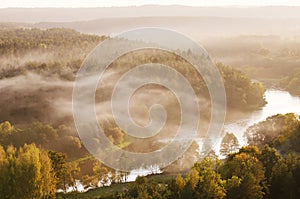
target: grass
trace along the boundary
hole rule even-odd
[[[72,162],[79,163],[90,159],[94,156],[91,155],[89,154],[83,157],[77,158],[73,160],[70,161]]]
[[[113,198],[113,194],[114,196],[116,192],[121,192],[129,186],[131,182],[127,182],[129,183],[121,183],[110,185],[112,186],[103,187],[92,189],[86,192],[80,193],[82,192],[73,192],[65,194],[63,193],[58,193],[57,195],[57,199],[79,199],[77,198],[84,199],[100,199],[98,198],[104,199]]]

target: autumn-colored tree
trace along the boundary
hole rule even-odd
[[[199,173],[199,184],[198,182],[196,197],[205,198],[224,198],[226,195],[226,191],[224,185],[225,185],[225,181],[221,179],[221,177],[219,173],[217,173],[217,170],[220,165],[220,163],[218,160],[209,158],[204,158],[200,163],[196,162],[193,168]]]
[[[300,140],[296,135],[300,124],[299,120],[294,113],[289,113],[284,115],[283,114],[279,114],[269,117],[265,120],[251,126],[247,129],[244,135],[246,139],[248,144],[253,146],[257,146],[261,148],[266,144],[271,145],[277,149],[279,149],[283,152],[287,152],[294,147],[293,142]]]
[[[134,182],[130,184],[128,191],[124,193],[120,196],[117,198],[128,199],[134,198],[143,199],[145,198],[150,199],[163,199],[172,198],[171,195],[170,191],[167,186],[164,185],[166,184],[160,184],[157,182],[153,180],[143,176],[138,176]]]
[[[101,161],[95,160],[93,164],[94,181],[94,185],[97,187],[100,181],[100,185],[105,186],[110,182],[110,177],[109,169],[100,162]]]
[[[67,155],[63,153],[54,151],[50,151],[49,150],[48,155],[52,162],[52,166],[55,172],[56,180],[57,178],[57,183],[56,185],[58,189],[63,189],[65,193],[66,192],[68,187],[74,187],[75,183],[75,179],[78,175],[79,170],[78,165],[77,163],[69,162],[67,162]]]
[[[38,149],[34,144],[30,145],[25,145],[18,150],[12,146],[9,146],[6,151],[0,148],[0,190],[2,198],[10,198],[15,199],[19,198],[22,199],[41,198],[54,197],[56,190],[55,184],[56,180],[51,166],[51,162],[47,155],[47,153]]]
[[[35,122],[27,126],[23,126],[22,128],[15,128],[13,125],[6,121],[7,122],[0,123],[0,144],[6,147],[11,144],[18,148],[25,144],[29,144],[33,143],[37,145],[38,147],[49,150],[59,151],[64,153],[68,153],[72,157],[77,157],[80,152],[81,146],[81,142],[79,138],[75,136],[67,126],[61,125],[57,128],[55,128],[48,124],[44,124],[40,122]],[[74,149],[77,149],[76,153]]]
[[[14,128],[11,124],[10,122],[6,121],[2,123],[0,123],[0,139],[3,135],[3,137],[6,136],[11,135],[14,129]]]
[[[186,182],[190,182],[189,183],[191,187],[191,189],[195,191],[196,188],[198,184],[200,179],[199,174],[195,169],[192,169],[188,174],[186,178]]]
[[[185,181],[182,177],[181,174],[178,174],[176,178],[176,184],[177,186],[179,191],[182,191],[185,185]]]
[[[273,168],[277,162],[281,159],[281,157],[277,150],[274,148],[269,147],[271,146],[265,145],[261,151],[261,153],[258,158],[261,162],[263,165],[265,169],[265,176],[269,182],[272,172]]]
[[[232,176],[231,178],[227,179],[226,184],[226,198],[231,199],[236,199],[240,198],[240,192],[239,194],[241,183],[241,178],[240,178],[236,176]]]
[[[52,162],[48,155],[48,152],[43,150],[42,150],[40,154],[40,161],[42,164],[41,168],[41,172],[42,178],[41,178],[39,183],[42,188],[42,198],[51,198],[55,196],[56,192],[56,182],[57,180],[55,176],[55,172],[53,168],[52,167]]]
[[[263,186],[265,179],[264,173],[264,169],[263,165],[256,156],[260,154],[256,147],[243,147],[238,153],[232,154],[228,157],[220,169],[223,178],[227,179],[231,179],[235,176],[242,181],[239,186],[235,186],[235,193],[239,193],[239,195],[236,195],[235,198],[263,198],[264,193],[263,190],[265,187]]]

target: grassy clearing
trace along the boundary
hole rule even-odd
[[[113,194],[114,196],[116,192],[120,192],[119,193],[126,189],[129,185],[131,183],[117,183],[119,184],[114,184],[110,186],[106,187],[95,188],[83,193],[78,192],[74,192],[65,194],[61,193],[57,194],[57,198],[60,199],[79,199],[77,198],[84,199],[97,199],[101,198],[102,199],[109,198],[113,198]]]

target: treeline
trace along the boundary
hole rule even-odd
[[[286,153],[291,151],[295,151],[296,153],[300,153],[300,117],[292,113],[287,114],[280,114],[269,117],[264,121],[255,124],[247,129],[245,133],[245,137],[249,145],[253,145],[257,146],[261,148],[266,144],[276,148],[282,153]]]
[[[238,143],[236,138],[232,133],[227,133],[224,138],[221,145],[221,155],[227,155],[225,159],[221,160],[213,153],[208,154],[208,156],[200,161],[195,163],[192,169],[186,174],[180,174],[176,177],[172,177],[162,174],[160,178],[152,178],[152,176],[138,177],[135,182],[122,185],[124,187],[115,191],[113,187],[110,192],[100,196],[100,198],[168,198],[172,199],[181,198],[187,199],[200,198],[256,199],[261,198],[272,198],[276,199],[291,198],[298,198],[300,191],[300,158],[299,154],[300,126],[300,118],[293,114],[287,114],[283,115],[279,114],[268,118],[265,120],[248,128],[245,134],[249,145],[238,149]],[[63,195],[68,198],[90,198],[84,194],[73,194]],[[96,193],[94,198],[98,198]]]
[[[34,144],[44,149],[51,150],[59,151],[68,154],[68,156],[73,158],[77,158],[85,154],[87,152],[83,148],[80,139],[76,136],[74,136],[74,132],[72,132],[70,128],[64,125],[61,125],[56,128],[48,124],[43,124],[38,122],[30,124],[29,126],[23,127],[16,127],[9,123],[11,122],[5,121],[7,122],[0,123],[0,145],[7,147],[10,145],[12,145],[18,148],[23,146],[25,144]]]
[[[126,182],[128,173],[114,170],[103,165],[97,160],[91,157],[89,163],[91,167],[91,172],[82,171],[78,161],[70,161],[65,153],[58,152],[51,150],[42,149],[34,144],[25,144],[24,146],[17,148],[11,145],[4,147],[0,145],[0,199],[13,199],[52,198],[56,198],[57,192],[78,191],[78,181],[86,188],[93,188],[101,186],[107,186],[116,183]]]
[[[65,57],[71,56],[69,52],[74,48],[78,50],[81,48],[83,53],[91,44],[96,44],[103,40],[106,37],[102,37],[94,35],[90,35],[82,34],[74,30],[70,29],[59,28],[45,29],[45,30],[34,28],[18,28],[16,29],[0,29],[0,52],[1,56],[21,56],[27,53],[34,51],[44,52],[57,51],[57,49],[62,56],[66,53]]]
[[[294,95],[300,95],[299,86],[293,86],[300,84],[296,77],[299,77],[299,62],[300,58],[299,37],[285,37],[273,35],[243,35],[241,36],[235,36],[224,38],[216,38],[211,40],[207,40],[205,45],[213,58],[222,61],[229,65],[231,65],[243,72],[252,79],[256,79],[263,83],[263,85],[269,88],[280,88],[288,91]]]
[[[105,36],[90,35],[82,34],[73,30],[56,28],[43,30],[39,29],[0,29],[0,79],[15,77],[20,75],[24,75],[29,72],[37,73],[46,76],[55,76],[67,80],[74,80],[77,72],[84,59],[93,48],[106,38]],[[196,92],[205,96],[209,96],[205,83],[202,78],[192,66],[180,57],[162,50],[149,50],[139,50],[120,57],[115,62],[111,64],[110,68],[115,71],[128,69],[136,66],[140,64],[151,63],[159,63],[168,65],[173,67],[186,77],[191,83]],[[264,89],[260,83],[252,83],[250,79],[241,72],[219,62],[217,65],[223,78],[227,94],[227,102],[230,107],[242,109],[254,109],[265,104],[264,95]],[[191,55],[189,51],[185,53],[191,56],[201,56],[199,55]]]
[[[101,164],[89,154],[82,144],[78,136],[68,127],[64,125],[60,125],[56,127],[38,122],[33,123],[27,126],[15,126],[7,121],[0,124],[0,146],[8,152],[12,147],[16,151],[17,149],[21,150],[25,146],[34,145],[34,148],[37,148],[43,152],[48,152],[49,157],[53,162],[53,169],[56,173],[57,189],[67,190],[67,188],[72,187],[76,190],[77,186],[75,183],[75,179],[81,181],[84,186],[91,187],[97,187],[100,180],[102,180],[103,184],[126,181],[126,177],[127,173],[116,171]],[[124,139],[126,139],[124,132],[107,121],[103,127],[106,135],[112,143],[117,145],[123,143]]]
[[[300,193],[300,158],[299,154],[300,130],[300,118],[293,114],[283,115],[279,114],[268,118],[263,121],[248,128],[245,134],[249,145],[238,150],[237,139],[231,134],[227,134],[222,141],[221,152],[227,157],[222,161],[212,154],[196,163],[188,174],[179,175],[175,178],[159,181],[146,177],[138,177],[134,183],[124,184],[124,188],[110,194],[105,198],[235,198],[296,198]],[[2,198],[52,198],[57,190],[65,191],[71,187],[73,191],[77,191],[76,179],[80,181],[86,187],[106,186],[117,183],[126,182],[128,173],[114,170],[99,163],[96,159],[89,157],[87,163],[91,168],[89,172],[83,170],[84,166],[80,164],[80,160],[70,161],[66,154],[47,149],[46,140],[51,140],[62,127],[52,128],[47,125],[35,124],[23,131],[12,126],[7,121],[0,125],[1,138],[0,157],[0,185]],[[17,143],[21,146],[16,148],[6,141],[9,136],[13,137],[25,131],[32,131],[33,137],[38,136],[34,142],[39,144],[27,144]],[[66,145],[71,141],[64,140]],[[75,196],[67,194],[63,197]],[[83,198],[77,193],[76,197]],[[59,133],[63,140],[63,134]],[[30,135],[24,133],[25,137]]]
[[[106,38],[105,36],[88,35],[80,33],[72,29],[56,28],[43,30],[34,28],[31,29],[27,28],[14,28],[12,29],[9,28],[5,29],[0,29],[0,58],[1,62],[0,69],[0,79],[23,75],[29,71],[48,76],[57,76],[69,80],[73,79],[83,60],[93,48]]]
[[[262,106],[266,104],[265,98],[264,97],[265,89],[261,83],[257,82],[253,82],[244,74],[240,71],[232,68],[221,63],[218,63],[217,65],[222,75],[225,87],[227,98],[227,103],[229,107],[237,108],[242,109],[254,109]]]
[[[6,121],[0,124],[0,145],[7,147],[10,145],[12,145],[18,148],[26,144],[34,144],[43,149],[58,151],[67,154],[71,158],[76,159],[84,156],[88,153],[83,146],[79,138],[76,134],[71,128],[64,125],[59,125],[58,127],[54,127],[49,124],[44,124],[39,122],[35,122],[27,126],[23,126],[19,127],[13,126],[10,122]],[[123,143],[126,138],[125,133],[112,122],[106,121],[102,126],[105,134],[111,142],[117,145]]]
[[[285,77],[280,80],[279,85],[282,88],[288,91],[293,95],[295,95],[300,96],[300,86],[299,88],[300,82],[300,70],[298,67],[298,70]]]
[[[164,183],[149,179],[146,177],[138,177],[135,182],[129,186],[127,190],[107,198],[158,198],[183,199],[206,198],[248,199],[271,198],[297,198],[300,193],[299,187],[300,185],[300,157],[294,153],[289,153],[281,156],[276,149],[266,145],[260,150],[254,146],[243,147],[236,153],[230,154],[223,162],[217,159],[209,158],[205,158],[200,162],[195,163],[191,171],[185,176],[178,175],[175,179],[170,180]]]
[[[51,198],[55,196],[56,190],[56,181],[55,174],[52,168],[52,164],[50,159],[46,151],[41,151],[34,145],[23,145],[25,146],[18,149],[12,146],[7,147],[6,150],[0,145],[0,188],[1,198],[6,199],[14,199],[20,198],[24,199],[35,198]]]
[[[191,171],[185,176],[178,175],[177,178],[165,183],[159,183],[153,180],[149,180],[145,177],[139,177],[134,184],[131,185],[125,193],[120,193],[113,197],[126,198],[182,198],[186,199],[191,198],[219,198],[238,199],[251,198],[255,199],[260,198],[298,198],[300,191],[300,158],[299,154],[300,150],[300,118],[291,113],[283,115],[278,114],[248,128],[245,134],[249,146],[243,147],[236,152],[229,152],[237,149],[237,139],[231,134],[227,134],[223,140],[221,148],[221,152],[227,153],[227,157],[222,161],[215,157],[208,157],[199,162],[195,163]]]
[[[266,145],[268,145],[275,148],[284,154],[292,151],[298,153],[300,152],[300,117],[291,112],[287,114],[279,114],[268,117],[267,119],[251,126],[247,128],[244,133],[244,137],[246,140],[248,145],[257,146],[260,150]],[[239,142],[233,133],[226,133],[222,140],[220,148],[220,154],[225,156],[231,153],[236,152],[239,146]]]
[[[192,65],[182,58],[174,53],[170,53],[162,50],[152,49],[144,49],[123,55],[114,61],[115,62],[108,67],[108,70],[117,71],[115,76],[120,77],[127,71],[139,65],[147,63],[158,63],[169,66],[175,69],[189,81],[195,92],[198,96],[203,97],[210,98],[210,97],[206,83],[198,72]],[[265,89],[261,83],[257,82],[253,82],[244,74],[240,71],[233,68],[222,63],[216,63],[216,65],[222,78],[225,87],[228,107],[243,110],[252,110],[267,104],[264,97]],[[204,72],[208,82],[214,82],[214,77],[208,77],[209,72]],[[181,83],[175,75],[172,83],[181,85]],[[188,51],[189,52],[182,52],[189,56],[197,56]],[[212,70],[208,67],[201,69],[205,70]],[[148,74],[154,78],[156,74]],[[110,81],[116,81],[115,79]],[[108,95],[106,90],[106,95]]]
[[[11,145],[4,147],[0,146],[0,198],[7,199],[14,199],[20,198],[24,199],[41,198],[55,198],[58,190],[66,191],[70,187],[74,186],[79,175],[80,169],[76,162],[67,162],[67,156],[62,153],[38,148],[34,143],[29,145],[25,144],[24,146],[17,148]]]

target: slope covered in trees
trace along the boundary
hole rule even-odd
[[[123,189],[105,192],[107,198],[197,198],[201,197],[210,198],[297,198],[299,191],[300,159],[299,154],[299,117],[293,114],[279,115],[271,117],[249,128],[246,134],[249,144],[255,144],[254,139],[258,139],[257,144],[259,148],[252,146],[243,147],[237,152],[229,154],[225,160],[221,161],[214,158],[206,158],[195,164],[189,173],[170,178],[165,176],[166,180],[160,181],[146,177],[139,177],[135,182],[122,185]],[[39,136],[33,142],[37,143],[41,148],[47,148],[47,140],[52,142],[59,131],[66,131],[65,127],[54,128],[48,125],[34,124],[29,128],[21,129],[14,127],[8,121],[0,124],[1,140],[0,156],[0,183],[5,187],[1,191],[6,198],[40,198],[52,196],[57,188],[65,190],[70,186],[76,186],[75,179],[79,179],[86,186],[97,187],[100,180],[104,185],[125,182],[127,174],[115,171],[100,164],[95,159],[89,164],[93,165],[92,172],[88,174],[82,174],[76,162],[69,162],[65,154],[58,152],[38,149],[34,144],[28,145],[19,143],[20,147],[16,149],[7,142],[8,137],[20,139],[18,133],[29,131],[33,132],[34,136]],[[59,197],[69,198],[76,197],[84,198],[85,194],[73,193],[65,195],[59,194]],[[24,182],[33,181],[26,188],[19,189]],[[41,186],[35,186],[36,182]],[[31,135],[26,133],[26,137]],[[10,189],[5,188],[9,185]]]
[[[105,39],[105,36],[85,35],[70,29],[64,29],[56,28],[43,30],[39,29],[19,29],[21,28],[13,29],[8,28],[6,29],[0,29],[0,58],[1,62],[0,69],[0,79],[8,77],[12,77],[24,74],[29,71],[45,75],[49,75],[51,76],[56,75],[67,79],[72,78],[80,66],[83,60],[86,56],[97,44]]]
[[[58,108],[53,104],[67,104],[63,107],[70,107],[67,103],[71,103],[72,81],[75,79],[76,73],[87,54],[97,45],[107,37],[103,36],[91,35],[82,34],[73,30],[56,28],[43,30],[39,29],[22,29],[18,28],[14,29],[7,28],[0,30],[0,80],[3,84],[0,88],[4,96],[0,101],[0,105],[4,110],[0,113],[1,121],[8,120],[13,123],[40,122],[44,122],[54,124],[72,121],[71,116],[65,110],[61,113],[62,108]],[[220,63],[217,65],[223,78],[227,94],[227,100],[229,108],[244,109],[254,109],[264,105],[264,88],[259,83],[253,83],[242,73]],[[172,54],[165,53],[161,51],[154,52],[150,50],[146,50],[121,57],[109,67],[113,69],[114,75],[118,74],[120,67],[123,71],[137,64],[148,63],[163,63],[171,66],[175,65],[178,70],[190,80],[195,90],[201,95],[208,96],[207,90],[204,83],[201,78],[191,66],[182,60]],[[46,114],[41,110],[43,109],[52,114]],[[9,102],[15,103],[12,108]],[[36,104],[32,99],[36,98]],[[44,98],[50,98],[50,102]],[[19,82],[17,87],[15,82]],[[104,93],[109,93],[106,89]],[[42,75],[37,77],[35,74]]]
[[[295,95],[300,96],[300,89],[299,84],[300,86],[300,69],[298,68],[299,69],[295,70],[285,77],[281,79],[280,83],[279,81],[279,86],[284,89],[288,91],[292,94]]]
[[[247,139],[248,144],[257,146],[260,148],[267,144],[274,147],[284,153],[291,151],[300,152],[300,121],[299,116],[292,113],[284,115],[280,114],[269,117],[265,120],[248,128],[245,133],[246,141]]]
[[[39,198],[53,196],[53,192],[59,189],[66,191],[69,186],[76,186],[75,178],[79,180],[87,187],[96,187],[100,185],[112,184],[126,181],[127,173],[116,171],[101,164],[88,155],[75,132],[70,107],[73,81],[76,73],[86,55],[100,42],[106,37],[92,35],[84,35],[69,29],[51,29],[47,30],[31,29],[2,29],[0,33],[0,88],[2,95],[0,102],[0,146],[0,183],[4,184],[11,183],[12,189],[3,190],[6,198]],[[234,196],[236,190],[243,191],[253,197],[259,198],[266,193],[264,183],[264,175],[271,176],[273,168],[266,174],[258,156],[241,151],[234,154],[223,163],[209,158],[195,164],[192,171],[186,176],[178,177],[164,186],[141,177],[125,191],[111,197],[125,198],[136,197],[148,198],[155,196],[163,198],[185,198],[190,197],[221,198]],[[173,66],[190,81],[197,94],[209,101],[207,89],[200,75],[184,60],[177,57],[173,54],[161,51],[143,50],[129,55],[125,55],[116,60],[109,68],[114,71],[112,81],[129,69],[139,64],[153,62]],[[255,109],[265,104],[264,95],[265,90],[261,84],[253,82],[241,72],[219,62],[217,65],[225,85],[229,110],[235,109],[244,110]],[[109,119],[101,123],[107,136],[112,143],[127,149],[134,149],[136,145],[132,144],[132,140]],[[97,99],[104,103],[108,101],[110,84],[98,89]],[[194,164],[194,152],[199,148],[194,144],[182,160]],[[33,181],[33,185],[28,186],[28,190],[18,188],[26,193],[21,197],[19,192],[15,191],[22,180]],[[226,153],[235,152],[237,143],[233,142]],[[151,149],[161,146],[147,143],[143,141],[143,145]],[[210,118],[209,105],[204,109],[206,118]],[[249,163],[244,170],[236,171],[245,162]],[[149,89],[163,91],[161,87],[149,87]],[[173,112],[174,105],[170,102],[167,107]],[[279,172],[278,176],[284,175],[284,171],[278,168]],[[35,186],[41,182],[45,183],[44,187]],[[175,118],[176,114],[171,114],[171,120]],[[41,175],[46,171],[52,175]],[[12,175],[7,183],[7,176]],[[283,163],[289,164],[288,160]]]
[[[80,139],[76,135],[75,137],[73,132],[67,126],[61,125],[56,128],[48,124],[37,123],[33,123],[25,127],[16,127],[11,124],[7,121],[0,124],[0,145],[4,147],[8,147],[9,145],[13,145],[18,148],[26,144],[35,144],[41,148],[49,150],[53,150],[60,151],[66,153],[71,157],[79,157],[86,153],[82,148]]]
[[[79,194],[68,194],[63,196],[71,198],[90,196],[87,198],[182,198],[218,198],[239,199],[248,198],[252,199],[263,198],[293,198],[297,198],[300,193],[299,187],[300,185],[300,166],[299,145],[295,144],[300,140],[299,131],[300,127],[299,118],[293,114],[280,115],[280,114],[271,117],[249,128],[251,130],[253,138],[259,138],[257,146],[246,146],[233,153],[229,153],[223,161],[215,157],[207,157],[198,162],[196,162],[189,172],[175,176],[161,174],[161,178],[153,176],[138,177],[135,182],[125,184],[120,188],[115,189],[113,185],[110,191],[106,190],[104,194],[101,190],[104,188],[95,189],[91,193]],[[249,144],[255,144],[251,138],[247,137]],[[257,132],[254,137],[253,131]],[[249,136],[249,131],[245,134]],[[231,133],[226,136],[230,137]]]
[[[205,45],[208,51],[215,60],[219,60],[240,70],[252,79],[258,80],[263,83],[265,87],[272,88],[278,88],[286,90],[295,95],[300,95],[299,86],[299,67],[300,59],[299,36],[296,34],[292,36],[274,35],[252,35],[244,35],[225,37],[217,37],[205,40]]]
[[[189,172],[185,174],[179,174],[176,176],[162,174],[136,178],[135,182],[122,184],[122,186],[113,185],[108,188],[100,188],[83,193],[59,194],[58,198],[118,198],[122,199],[133,198],[159,198],[182,199],[209,198],[247,199],[272,198],[287,198],[296,199],[299,193],[300,156],[293,152],[282,155],[274,148],[266,145],[260,150],[254,146],[249,146],[241,148],[238,152],[228,155],[226,159],[222,161],[217,159],[208,157],[199,162],[196,162]]]

